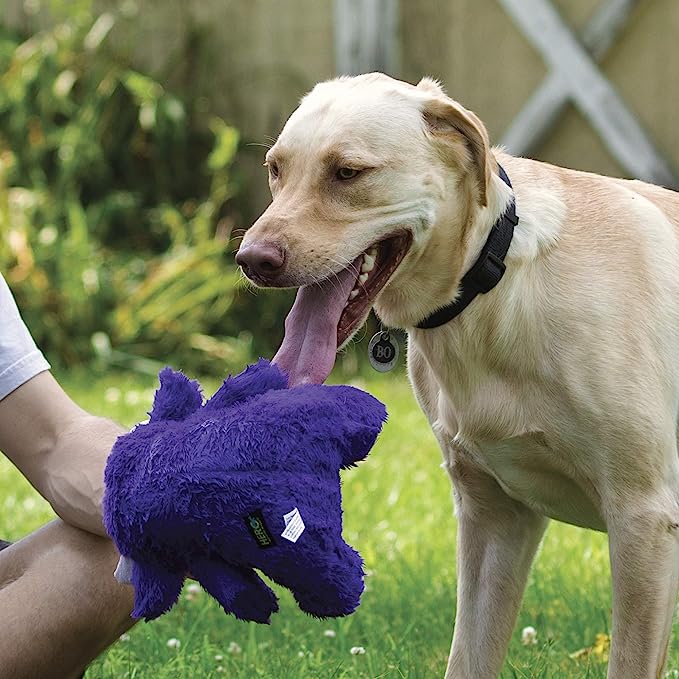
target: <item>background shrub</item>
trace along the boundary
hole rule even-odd
[[[98,356],[108,361],[154,372],[158,362],[178,361],[186,368],[198,371],[237,369],[257,354],[270,355],[280,338],[281,319],[291,300],[288,294],[257,296],[240,284],[233,258],[231,203],[237,192],[233,168],[239,140],[236,129],[214,116],[207,127],[199,124],[192,107],[106,49],[106,38],[115,23],[127,21],[122,13],[104,13],[95,19],[89,2],[70,3],[51,27],[26,39],[0,30],[0,268],[13,289],[25,319],[37,341],[53,362],[72,365]],[[51,9],[59,16],[59,2]]]

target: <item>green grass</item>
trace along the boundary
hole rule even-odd
[[[401,678],[416,679],[443,676],[455,611],[455,526],[449,482],[440,465],[440,453],[403,377],[374,377],[359,383],[387,403],[391,418],[368,460],[344,475],[345,538],[363,554],[368,571],[367,589],[357,613],[347,619],[315,621],[298,610],[289,594],[275,587],[281,598],[281,609],[268,627],[242,623],[225,614],[203,591],[189,601],[185,592],[176,608],[152,624],[136,624],[125,641],[119,641],[88,669],[87,679],[215,677],[285,679]],[[574,660],[569,654],[592,645],[597,634],[609,632],[610,606],[609,571],[605,536],[554,523],[550,527],[532,573],[502,675],[503,679],[605,677],[605,664],[595,652]],[[146,416],[155,386],[154,379],[117,375],[94,379],[72,374],[61,381],[82,406],[130,425]],[[52,517],[49,507],[37,496],[4,459],[0,463],[0,537],[16,539]],[[529,624],[537,629],[538,644],[522,646],[521,629]],[[679,653],[672,654],[669,667],[679,667]],[[177,649],[166,646],[171,637],[182,642]],[[364,646],[363,655],[351,655],[351,647]]]

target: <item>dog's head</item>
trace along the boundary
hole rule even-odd
[[[406,326],[414,324],[433,309],[427,302],[428,290],[415,290],[420,285],[439,289],[449,272],[436,271],[441,249],[463,256],[466,226],[472,215],[487,204],[487,190],[494,162],[485,129],[476,116],[448,97],[437,83],[425,78],[416,87],[377,73],[350,78],[344,77],[317,85],[300,103],[265,158],[273,201],[245,235],[236,259],[249,279],[263,287],[300,287],[295,304],[286,322],[286,339],[275,360],[289,373],[292,383],[324,381],[332,368],[337,348],[347,342],[364,322],[373,304],[387,323]],[[446,221],[445,241],[434,236],[435,224]]]

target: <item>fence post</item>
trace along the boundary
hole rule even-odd
[[[398,0],[334,0],[334,31],[336,72],[341,75],[354,75],[367,72],[378,71],[394,74],[397,69],[398,52],[397,45]]]

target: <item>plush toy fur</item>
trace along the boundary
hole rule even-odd
[[[105,474],[104,516],[106,528],[124,559],[131,565],[131,581],[135,589],[134,617],[154,618],[168,610],[177,600],[186,574],[190,573],[227,611],[244,620],[266,622],[278,608],[276,596],[255,572],[257,568],[273,580],[291,590],[301,609],[317,617],[348,615],[357,608],[363,588],[362,559],[343,539],[339,469],[352,466],[368,454],[387,416],[384,406],[369,394],[348,386],[300,386],[288,389],[286,376],[278,367],[263,360],[226,381],[204,405],[198,383],[167,367],[162,371],[149,421],[118,439],[109,458]],[[295,543],[281,536],[296,508],[305,527]]]

